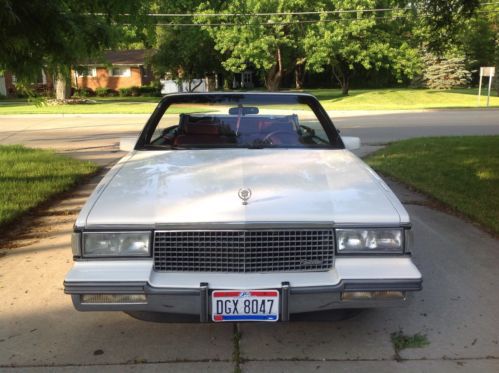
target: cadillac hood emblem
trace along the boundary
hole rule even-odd
[[[243,201],[242,203],[243,205],[247,205],[248,203],[248,201],[251,197],[252,193],[251,189],[247,188],[241,188],[240,190],[239,188],[238,194],[239,198]]]

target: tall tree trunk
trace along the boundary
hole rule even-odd
[[[282,57],[280,48],[277,48],[276,55],[276,64],[267,72],[265,80],[266,88],[270,91],[275,91],[279,90],[283,75],[283,70]]]
[[[296,89],[301,89],[303,88],[305,72],[305,65],[306,61],[305,58],[299,58],[296,60],[295,69],[295,85]]]
[[[332,70],[333,74],[338,82],[340,86],[342,91],[342,95],[348,95],[350,86],[349,84],[351,75],[348,66],[343,66],[339,65],[341,66],[333,66]]]
[[[344,75],[342,79],[342,87],[341,85],[342,91],[342,95],[346,95],[345,96],[349,94],[349,82],[350,78],[348,74],[346,75]]]
[[[63,71],[59,71],[55,76],[55,87],[56,99],[60,100],[64,100],[68,98],[69,98],[70,90],[70,83],[69,74],[67,74]]]

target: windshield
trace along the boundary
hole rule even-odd
[[[312,96],[298,95],[268,95],[256,94],[252,95],[210,94],[201,95],[187,94],[168,97],[162,102],[141,137],[141,149],[183,149],[240,147],[245,148],[309,148],[318,147],[337,148],[342,146],[336,131],[329,120],[320,119],[321,107]]]

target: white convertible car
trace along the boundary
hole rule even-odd
[[[65,292],[71,295],[75,308],[81,311],[124,311],[136,317],[149,320],[219,322],[262,321],[289,321],[313,313],[335,310],[399,305],[405,303],[412,292],[421,290],[422,277],[411,258],[411,227],[409,215],[394,194],[376,173],[348,150],[359,147],[359,138],[341,137],[317,99],[309,94],[237,93],[169,94],[159,104],[136,140],[124,139],[120,146],[130,152],[104,177],[82,209],[75,224],[72,245],[75,263],[65,279]]]

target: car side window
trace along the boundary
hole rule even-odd
[[[160,145],[169,143],[169,139],[175,137],[175,131],[178,127],[181,119],[181,115],[177,114],[171,114],[165,113],[162,117],[155,129],[155,130],[151,138],[151,143]]]
[[[303,117],[300,121],[300,126],[302,130],[302,137],[310,139],[311,143],[318,144],[329,144],[328,137],[323,127],[320,122],[316,119],[303,119]]]

